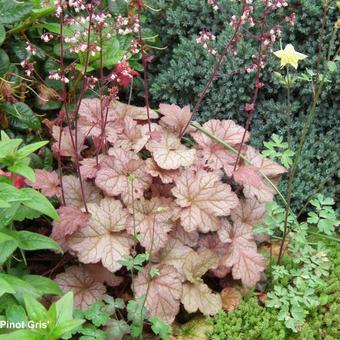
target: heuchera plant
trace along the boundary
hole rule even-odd
[[[146,296],[145,306],[150,313],[169,323],[173,322],[181,303],[189,313],[199,311],[206,315],[216,314],[221,307],[221,296],[213,292],[201,278],[207,273],[222,279],[230,273],[234,279],[240,280],[245,287],[254,287],[259,280],[265,267],[265,260],[258,252],[252,229],[262,218],[265,212],[265,203],[271,201],[275,193],[273,185],[286,170],[282,166],[263,156],[251,146],[243,145],[241,160],[235,170],[237,155],[192,126],[181,139],[183,128],[191,116],[190,107],[181,108],[175,105],[160,104],[159,112],[116,102],[108,106],[105,129],[102,133],[100,99],[83,99],[79,111],[78,128],[83,139],[78,136],[79,150],[84,150],[80,162],[81,182],[75,175],[64,175],[62,179],[65,205],[59,208],[60,222],[54,222],[52,236],[66,250],[76,255],[81,263],[87,264],[102,263],[98,280],[103,283],[103,276],[120,271],[125,259],[144,247],[149,257],[149,263],[139,271],[133,282],[132,289],[137,298]],[[78,286],[75,298],[76,307],[84,309],[100,298],[106,288],[88,273],[87,267],[69,267],[65,273],[57,275],[56,280],[65,291]],[[204,129],[236,150],[241,143],[245,130],[230,120],[210,120],[203,125]],[[50,185],[51,193],[58,192],[59,186],[51,175],[40,171],[34,187],[44,190]],[[65,137],[60,144],[59,134],[53,134],[56,140],[52,149],[63,156],[73,159],[71,140]],[[97,140],[99,133],[102,138],[102,152],[98,153]],[[247,131],[246,141],[250,138]]]

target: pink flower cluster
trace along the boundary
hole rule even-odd
[[[254,10],[254,7],[252,6],[246,6],[241,16],[241,17],[234,15],[231,17],[230,26],[235,30],[238,28],[236,27],[242,26],[246,23],[248,23],[249,27],[253,27],[255,24],[254,25],[254,20],[252,15]],[[249,1],[246,2],[249,3]]]
[[[219,8],[218,2],[215,0],[208,0],[208,4],[211,5],[214,11],[217,11]]]
[[[115,24],[114,26],[118,34],[122,35],[126,35],[132,33],[137,33],[139,30],[140,25],[139,20],[137,16],[134,16],[131,18],[124,17],[120,15],[119,15],[115,18],[116,20]]]
[[[132,69],[127,61],[122,61],[116,65],[114,70],[109,77],[109,81],[114,82],[122,86],[123,90],[124,89],[130,84],[133,77],[139,76],[138,72]]]
[[[262,0],[266,5],[266,6],[272,10],[275,10],[281,8],[286,7],[288,6],[288,2],[285,0]]]
[[[196,43],[203,46],[204,48],[208,50],[208,52],[212,54],[212,55],[216,55],[217,54],[217,50],[209,45],[210,40],[211,41],[215,41],[216,39],[215,35],[207,31],[201,31],[199,32],[199,36],[196,40]]]

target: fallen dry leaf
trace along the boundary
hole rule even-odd
[[[221,292],[221,296],[223,309],[224,309],[230,312],[234,310],[240,304],[242,297],[241,293],[236,289],[232,287],[225,287]]]

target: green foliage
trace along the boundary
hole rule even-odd
[[[29,155],[46,144],[46,142],[38,142],[19,148],[22,141],[21,139],[10,139],[2,130],[0,144],[0,168],[11,171],[0,173],[0,243],[2,247],[2,251],[0,257],[0,264],[5,263],[18,248],[22,251],[27,250],[33,250],[50,249],[58,252],[62,252],[60,246],[53,240],[43,235],[24,230],[18,231],[14,229],[14,222],[37,217],[41,215],[46,215],[54,219],[58,220],[58,214],[47,198],[37,191],[31,188],[21,188],[21,184],[16,184],[16,175],[24,176],[30,180],[35,181],[35,177],[34,172],[29,165],[30,161]]]
[[[337,218],[336,213],[332,207],[335,203],[333,199],[329,198],[324,198],[323,194],[318,194],[315,199],[311,200],[310,204],[314,206],[317,212],[312,211],[308,212],[308,217],[307,222],[316,225],[320,232],[330,235],[334,232],[336,226],[340,225],[340,221]]]
[[[263,143],[266,149],[262,152],[263,155],[270,158],[274,160],[279,160],[284,167],[289,168],[293,163],[292,157],[293,157],[295,153],[291,150],[290,150],[287,142],[283,142],[283,137],[275,134],[273,134],[268,142]]]
[[[172,334],[172,331],[171,327],[156,317],[154,316],[152,317],[150,317],[149,320],[151,323],[151,328],[153,332],[157,335],[159,335],[161,339],[166,340],[168,340],[170,335]]]
[[[251,339],[272,340],[270,339],[281,340],[287,339],[287,331],[283,323],[278,320],[278,314],[269,309],[259,305],[256,298],[252,297],[248,300],[242,300],[237,309],[231,312],[227,313],[223,311],[216,316],[212,320],[214,328],[210,336],[210,340],[231,339],[236,340]]]
[[[79,324],[79,320],[66,319],[64,323],[58,319],[62,314],[56,314],[55,309],[68,303],[67,309],[72,309],[73,299],[68,304],[69,294],[51,306],[49,312],[36,300],[46,294],[61,295],[61,290],[53,281],[43,276],[31,275],[17,267],[13,267],[13,260],[20,261],[14,254],[19,248],[21,257],[26,265],[25,251],[43,250],[48,249],[62,253],[60,246],[53,240],[46,236],[26,230],[16,230],[15,222],[46,215],[54,219],[59,219],[56,211],[50,202],[40,193],[32,188],[22,187],[23,176],[31,180],[35,180],[34,172],[30,166],[30,155],[47,143],[41,142],[29,144],[20,148],[23,139],[11,139],[2,130],[0,143],[0,246],[1,250],[0,257],[0,263],[1,269],[6,268],[7,272],[0,272],[0,313],[2,318],[9,322],[24,322],[25,329],[7,333],[13,329],[2,327],[1,332],[6,334],[0,335],[0,339],[16,339],[22,337],[26,339],[57,339],[63,334]],[[28,322],[42,323],[46,326],[34,329],[30,329]]]
[[[35,182],[35,175],[33,169],[29,166],[30,162],[30,158],[28,156],[48,143],[45,141],[33,143],[23,147],[19,149],[20,144],[22,143],[22,139],[10,139],[5,132],[1,131],[0,150],[0,164],[1,168],[6,168],[14,174],[16,174],[25,177],[31,181]]]
[[[80,339],[99,339],[106,340],[114,334],[119,338],[125,334],[129,333],[129,325],[123,320],[119,320],[119,326],[115,323],[113,323],[113,318],[117,315],[117,311],[125,308],[125,303],[120,299],[113,299],[111,296],[105,295],[103,301],[99,301],[93,304],[85,311],[75,310],[75,316],[86,320],[85,323],[75,329],[62,337],[64,339],[70,339],[76,334],[81,335]]]
[[[33,297],[29,294],[23,294],[23,305],[19,305],[9,304],[9,306],[6,310],[6,322],[22,321],[24,325],[22,329],[11,332],[11,327],[5,327],[1,329],[0,339],[7,339],[14,340],[19,338],[37,340],[57,340],[66,333],[76,328],[82,324],[85,321],[81,319],[73,319],[73,293],[69,292],[52,304],[48,310]]]
[[[143,298],[137,300],[129,300],[126,306],[124,302],[121,298],[114,299],[108,295],[104,295],[103,301],[98,301],[90,306],[86,311],[75,310],[75,317],[87,320],[86,322],[62,337],[64,339],[71,339],[75,335],[81,335],[80,340],[93,339],[103,340],[114,339],[122,339],[124,335],[130,334],[132,338],[140,339],[143,335],[144,322],[150,323],[152,331],[163,340],[168,340],[171,333],[171,327],[160,320],[156,317],[148,317],[146,309],[143,305]],[[127,322],[122,318],[117,318],[123,314],[121,312],[126,308],[127,314]]]
[[[33,129],[37,129],[41,128],[41,124],[39,118],[26,103],[18,102],[14,104],[4,103],[0,104],[0,110],[8,115],[11,123],[13,125],[18,129],[22,129],[21,130],[29,128]]]
[[[135,256],[130,256],[132,255],[126,256],[117,262],[124,266],[130,271],[132,270],[136,270],[140,272],[143,271],[143,263],[149,260],[149,254],[147,253],[140,253],[142,254],[138,254]]]
[[[31,3],[27,2],[26,3],[13,1],[1,0],[0,3],[1,12],[0,13],[0,24],[12,24],[17,22],[23,19],[28,15],[30,14],[33,8]]]
[[[154,103],[167,102],[183,105],[195,103],[211,72],[216,59],[195,43],[200,31],[207,29],[216,35],[216,47],[220,51],[232,33],[229,27],[227,18],[236,13],[239,2],[224,0],[218,2],[223,11],[214,11],[205,0],[193,0],[173,1],[170,7],[165,0],[153,0],[152,7],[161,9],[161,12],[149,13],[149,23],[160,35],[161,45],[167,47],[164,52],[159,52],[158,62],[154,62],[150,69],[152,99]],[[338,116],[339,98],[338,94],[340,85],[339,68],[332,67],[333,72],[329,76],[331,83],[326,83],[310,133],[305,144],[295,183],[293,194],[293,208],[301,206],[305,198],[327,177],[332,177],[322,192],[332,197],[338,189],[336,167],[339,162],[339,131]],[[238,46],[238,55],[227,58],[218,77],[206,97],[196,118],[202,122],[212,118],[234,119],[242,124],[245,120],[244,104],[250,101],[253,91],[254,75],[246,73],[245,68],[252,60],[252,55],[256,53],[255,42],[246,39]],[[286,95],[278,81],[273,77],[273,73],[278,70],[278,61],[269,54],[262,78],[265,86],[261,91],[251,128],[250,144],[259,149],[273,133],[283,136],[286,140],[288,133]],[[282,44],[289,43],[299,47],[299,51],[309,56],[302,64],[314,70],[317,62],[318,43],[323,10],[321,1],[293,0],[290,6],[296,14],[297,22],[294,27],[283,26],[282,31]],[[311,97],[310,83],[300,83],[291,85],[292,118],[294,122],[291,127],[292,145],[291,150],[295,151],[305,120],[307,108]],[[336,20],[336,8],[330,2],[328,18],[326,22],[324,57],[327,51],[330,34]],[[287,181],[281,181],[280,190],[285,191]],[[274,48],[279,49],[279,42]]]
[[[325,198],[321,195],[317,195],[311,202],[316,208],[320,215],[308,213],[309,217],[307,221],[302,223],[298,221],[293,213],[288,214],[287,233],[287,238],[289,242],[286,259],[282,265],[273,265],[268,269],[269,279],[269,286],[268,299],[266,302],[267,307],[279,310],[278,319],[284,321],[285,326],[295,332],[301,331],[304,327],[307,316],[322,303],[322,297],[317,293],[326,287],[326,279],[329,274],[330,266],[330,262],[327,256],[327,249],[322,242],[315,243],[310,235],[314,235],[317,230],[314,226],[319,224],[319,215],[327,216],[328,220],[318,230],[328,235],[332,234],[331,229],[334,228],[334,212],[330,206],[335,202],[329,198]],[[264,232],[273,237],[277,236],[281,236],[284,230],[285,210],[275,203],[268,205],[266,215],[262,226],[255,227],[255,232]],[[320,213],[325,209],[326,213]],[[329,227],[325,229],[325,224]]]

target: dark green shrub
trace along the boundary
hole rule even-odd
[[[259,305],[256,298],[252,297],[247,301],[243,300],[235,311],[227,313],[225,312],[220,312],[213,320],[214,329],[210,336],[211,340],[233,340],[256,339],[269,340],[276,339],[274,340],[286,339],[287,334],[284,324],[280,321],[277,320],[277,312]]]
[[[159,34],[163,46],[167,46],[166,50],[158,54],[158,58],[150,69],[151,85],[150,91],[154,105],[160,102],[170,102],[182,105],[195,103],[212,70],[216,59],[195,43],[199,31],[206,29],[217,35],[216,47],[221,50],[231,33],[228,23],[230,16],[237,10],[238,4],[233,1],[219,1],[224,11],[214,12],[205,0],[194,0],[172,1],[154,0],[153,7],[163,9],[156,13],[157,19],[150,14],[150,23]],[[309,193],[317,187],[330,173],[334,172],[338,163],[339,139],[339,98],[336,94],[340,89],[339,71],[332,76],[332,82],[325,86],[310,134],[304,148],[302,159],[294,190],[294,207],[300,205]],[[202,121],[212,118],[232,118],[243,124],[245,120],[244,104],[250,100],[253,90],[253,74],[245,73],[245,66],[251,63],[251,56],[257,51],[254,41],[245,40],[239,47],[238,56],[228,58],[222,67],[219,78],[215,81],[201,107],[197,118]],[[255,147],[261,147],[264,140],[268,140],[274,132],[287,137],[286,91],[274,80],[273,72],[278,70],[279,62],[269,55],[267,67],[261,78],[266,85],[261,93],[251,128],[252,135],[251,142]],[[291,9],[297,14],[297,24],[293,27],[283,26],[282,43],[291,43],[308,56],[302,67],[316,68],[318,45],[323,10],[320,1],[302,0],[304,1],[291,1]],[[306,117],[306,112],[311,99],[310,85],[298,84],[292,91],[292,100],[293,124],[291,128],[294,149],[297,145]],[[324,52],[328,49],[328,43],[336,18],[336,8],[335,1],[330,1],[329,14],[326,26]],[[328,197],[336,193],[336,176],[334,174],[324,190]],[[286,187],[284,180],[280,188]]]

